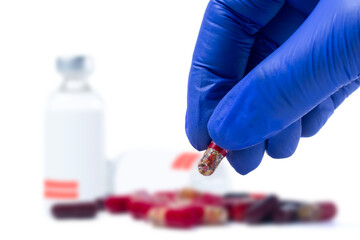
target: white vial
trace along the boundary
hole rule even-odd
[[[57,59],[57,70],[63,76],[63,81],[59,88],[50,96],[47,102],[45,118],[45,163],[44,196],[48,210],[55,203],[92,201],[100,197],[103,197],[106,191],[106,164],[104,150],[104,122],[103,103],[101,98],[95,93],[91,89],[88,82],[88,77],[91,73],[93,69],[93,62],[91,58],[84,56],[73,56],[69,57],[61,57]]]

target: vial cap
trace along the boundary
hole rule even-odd
[[[63,75],[68,76],[90,75],[94,68],[94,62],[92,58],[88,56],[80,55],[75,55],[73,56],[62,56],[57,58],[56,63],[56,67],[58,72]]]

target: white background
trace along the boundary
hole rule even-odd
[[[106,105],[106,148],[109,156],[114,156],[125,150],[144,146],[151,147],[191,149],[185,135],[184,126],[187,80],[192,54],[203,13],[207,4],[207,0],[192,0],[82,1],[40,1],[0,0],[0,144],[0,239],[118,239],[126,237],[167,239],[218,238],[222,237],[243,238],[271,237],[282,238],[304,238],[327,237],[337,239],[347,234],[355,240],[359,235],[360,221],[358,217],[360,213],[358,188],[360,164],[359,152],[360,117],[359,113],[360,93],[356,93],[341,106],[320,133],[311,139],[303,139],[295,155],[289,159],[275,160],[265,157],[261,166],[255,171],[244,177],[233,173],[234,185],[240,190],[275,192],[284,197],[312,200],[332,199],[338,203],[340,212],[335,222],[327,224],[285,227],[249,227],[238,225],[216,228],[200,228],[190,232],[158,229],[141,222],[135,222],[127,217],[110,217],[105,215],[96,220],[75,222],[56,222],[45,217],[42,208],[43,140],[43,111],[46,98],[60,83],[60,79],[54,70],[54,58],[61,53],[84,53],[92,55],[96,61],[96,70],[91,79],[91,84],[104,98]]]

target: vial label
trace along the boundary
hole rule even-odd
[[[105,163],[103,145],[102,112],[98,111],[72,111],[68,110],[58,111],[53,111],[49,110],[46,116],[45,143],[46,147],[45,156],[45,190],[45,197],[53,199],[74,198],[84,201],[93,200],[101,196],[105,193]]]

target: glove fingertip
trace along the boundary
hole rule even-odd
[[[327,99],[316,107],[302,118],[302,137],[311,137],[318,133],[322,127],[323,127],[334,111],[334,104],[330,96],[328,99]]]
[[[265,150],[265,142],[261,143],[249,148],[237,151],[230,151],[227,156],[227,158],[232,167],[240,174],[242,175],[246,175],[257,168],[260,164],[262,160]]]
[[[287,158],[293,155],[296,150],[297,147],[300,139],[302,130],[301,129],[301,120],[299,120],[294,123],[273,137],[268,140],[267,141],[266,151],[269,156],[275,159],[280,159]]]

